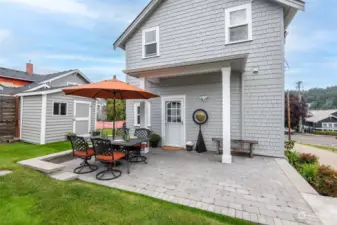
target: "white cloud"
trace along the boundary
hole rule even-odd
[[[29,53],[27,54],[23,54],[23,56],[28,58],[31,59],[50,59],[69,60],[82,61],[91,62],[106,63],[123,64],[124,62],[124,60],[120,59],[111,59],[111,57],[94,57],[85,55],[73,54],[56,54],[36,53]]]
[[[9,38],[11,34],[12,33],[8,30],[2,29],[0,29],[0,44],[8,39],[9,39]]]
[[[336,31],[324,30],[316,30],[312,29],[311,28],[309,32],[303,32],[295,27],[291,27],[290,30],[289,34],[286,39],[286,50],[290,52],[309,52],[315,50],[320,49],[323,47],[328,46],[333,43],[336,43],[336,38],[337,33]]]
[[[0,3],[13,3],[25,5],[39,9],[53,12],[60,13],[75,15],[79,15],[85,17],[93,18],[97,18],[98,14],[93,11],[86,5],[79,1],[75,0],[12,0],[9,2],[6,0],[0,0]]]

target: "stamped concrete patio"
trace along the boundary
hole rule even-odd
[[[96,172],[80,175],[78,179],[111,187],[139,193],[167,201],[189,206],[251,221],[256,223],[272,225],[277,224],[321,224],[312,209],[304,199],[299,191],[295,188],[274,158],[259,157],[251,158],[235,156],[232,164],[220,164],[221,157],[212,152],[201,154],[186,151],[170,152],[159,149],[152,149],[147,155],[149,164],[131,164],[131,173],[127,175],[125,163],[119,167],[124,172],[120,178],[110,181],[100,181],[95,178]],[[77,159],[62,163],[70,173],[81,162]],[[104,167],[101,163],[92,161],[103,169]]]

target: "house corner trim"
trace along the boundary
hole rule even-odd
[[[45,139],[46,133],[46,117],[47,109],[46,111],[47,107],[47,96],[48,95],[44,94],[42,96],[42,101],[41,118],[41,126],[40,130],[41,128],[40,139],[40,144],[44,144],[46,143]]]

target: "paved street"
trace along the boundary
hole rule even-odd
[[[310,146],[302,145],[297,143],[294,148],[297,151],[301,153],[310,153],[315,155],[319,157],[319,160],[320,164],[329,165],[337,169],[337,153],[331,152],[326,150],[315,148]]]
[[[294,134],[296,135],[292,135],[292,139],[298,142],[299,142],[307,144],[318,145],[332,147],[337,147],[337,141],[336,137],[330,136],[315,135],[307,134]],[[289,139],[288,138],[287,134],[285,137],[285,140]]]

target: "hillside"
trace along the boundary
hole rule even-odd
[[[337,86],[330,86],[332,87],[322,88],[315,88],[304,91],[303,95],[305,98],[307,103],[310,103],[310,109],[337,109]]]

